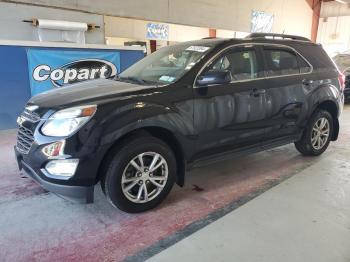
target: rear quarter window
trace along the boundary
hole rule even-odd
[[[333,62],[326,52],[324,50],[321,45],[313,44],[295,44],[294,48],[310,62],[314,69],[321,69],[321,71],[327,71],[332,70],[332,71],[336,70],[335,66]]]
[[[305,59],[298,55],[298,64],[300,69],[300,73],[307,73],[311,72],[312,69],[309,63],[305,61]]]

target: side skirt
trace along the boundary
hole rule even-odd
[[[295,135],[267,141],[265,141],[256,146],[236,149],[234,150],[221,153],[208,157],[197,159],[192,162],[187,164],[187,171],[192,169],[209,165],[218,162],[235,158],[244,156],[263,151],[273,148],[293,143],[299,139],[301,135]]]

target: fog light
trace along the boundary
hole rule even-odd
[[[48,145],[43,148],[42,151],[46,156],[51,157],[62,155],[63,155],[63,152],[65,144],[65,140],[62,140]]]
[[[60,177],[63,179],[65,179],[69,178],[74,175],[79,162],[79,159],[67,159],[63,160],[53,160],[47,163],[45,167],[46,171],[51,175],[53,176]]]

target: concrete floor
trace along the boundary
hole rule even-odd
[[[149,260],[150,262],[179,261],[234,261],[246,262],[256,261],[265,262],[313,261],[317,262],[342,261],[350,261],[350,171],[349,156],[341,152],[333,152],[327,157],[277,186],[266,192],[234,211],[167,249]]]
[[[12,150],[15,140],[15,131],[0,132],[0,261],[123,261],[141,261],[151,257],[155,260],[179,260],[192,261],[203,260],[201,254],[205,254],[206,259],[248,261],[279,261],[283,260],[304,261],[315,261],[319,253],[322,260],[341,261],[350,261],[349,254],[345,247],[350,246],[349,227],[349,185],[349,164],[345,161],[349,158],[350,132],[350,107],[346,107],[342,117],[340,140],[332,144],[325,154],[317,158],[304,158],[290,145],[245,157],[194,170],[189,174],[185,188],[175,187],[164,203],[154,210],[141,214],[127,214],[112,208],[107,202],[97,186],[95,203],[88,205],[70,201],[44,191],[30,179],[22,177],[17,169]],[[328,252],[327,256],[321,256],[324,252]]]

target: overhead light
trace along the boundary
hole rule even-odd
[[[343,4],[347,4],[348,3],[343,0],[335,0],[335,1]]]

